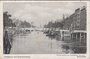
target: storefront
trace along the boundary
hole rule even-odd
[[[75,30],[71,32],[71,40],[73,41],[77,41],[82,43],[86,43],[86,34],[87,36],[86,31],[79,30]]]

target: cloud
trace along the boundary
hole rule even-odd
[[[81,3],[77,2],[79,3],[69,2],[65,3],[67,2],[51,2],[53,3],[47,2],[34,2],[36,3],[32,2],[34,3],[4,3],[4,11],[9,11],[7,12],[11,13],[13,18],[17,18],[21,20],[25,20],[29,22],[34,22],[34,25],[38,26],[43,25],[49,22],[50,21],[54,21],[58,20],[61,21],[62,19],[63,14],[65,14],[67,16],[71,15],[74,11],[75,9],[84,5],[85,5],[85,3]]]

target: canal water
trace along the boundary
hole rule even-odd
[[[67,49],[62,47],[64,46],[62,45],[65,45],[65,42],[56,40],[56,38],[51,38],[47,36],[45,36],[47,35],[42,32],[38,31],[34,31],[26,34],[21,34],[14,37],[13,40],[12,48],[11,49],[10,54],[66,54],[73,53],[73,51],[67,47]]]

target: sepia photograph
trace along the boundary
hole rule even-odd
[[[3,54],[87,54],[87,3],[85,2],[4,2],[3,5]]]

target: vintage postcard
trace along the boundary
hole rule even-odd
[[[89,31],[90,19],[89,21],[90,11],[90,2],[88,1],[52,1],[53,2],[49,1],[1,1],[0,4],[0,30],[0,59],[61,59],[59,58],[68,59],[89,59],[89,48],[90,42]]]

